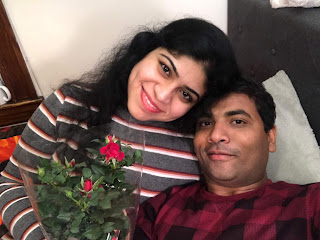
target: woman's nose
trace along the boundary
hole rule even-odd
[[[208,142],[212,142],[217,144],[220,143],[229,143],[230,140],[228,132],[224,123],[215,123],[208,137]]]
[[[154,88],[155,94],[155,96],[157,100],[166,104],[170,103],[171,101],[175,91],[175,87],[173,83],[168,82],[166,83],[160,83],[156,84]]]

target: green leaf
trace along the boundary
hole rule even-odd
[[[53,182],[53,180],[55,176],[56,175],[52,175],[52,174],[48,172],[41,178],[40,179],[42,183],[49,183]]]
[[[85,215],[82,211],[81,213],[76,215],[74,218],[74,219],[71,224],[71,229],[69,230],[73,233],[78,233],[79,231],[79,227],[83,218]]]
[[[83,168],[82,173],[84,178],[90,178],[92,174],[92,171],[88,168]]]
[[[103,232],[105,233],[109,233],[115,230],[113,226],[114,226],[114,223],[112,222],[107,222],[103,224],[102,229],[103,227]]]
[[[94,172],[100,175],[101,176],[105,175],[105,172],[103,167],[95,165],[91,165],[91,167],[93,171]]]
[[[103,200],[102,198],[102,201],[100,201],[99,205],[102,209],[107,210],[105,209],[110,209],[111,207],[111,199],[107,197],[106,196]]]
[[[42,158],[40,158],[40,166],[46,169],[51,168],[51,165],[50,160]]]
[[[135,161],[133,157],[127,157],[126,159],[125,157],[126,166],[131,166]]]
[[[85,213],[81,211],[79,211],[75,213],[74,218],[79,221],[80,221],[85,217]]]
[[[105,179],[106,183],[112,184],[114,182],[115,176],[112,175],[114,174],[109,173],[111,174],[108,174],[104,176],[104,181]]]
[[[134,153],[134,157],[137,158],[142,158],[142,151],[140,150],[136,150]]]
[[[95,149],[91,148],[87,148],[85,149],[91,153],[96,156],[100,156],[101,154],[100,155],[100,150]]]
[[[71,188],[69,189],[73,189],[75,185],[79,184],[80,187],[81,180],[81,176],[73,176],[69,178],[65,185],[65,186]]]
[[[136,150],[133,155],[133,157],[134,161],[141,164],[143,161],[142,155],[142,151],[140,150]]]
[[[114,174],[116,178],[120,181],[124,181],[125,179],[125,171],[120,171],[120,170],[114,173]]]
[[[90,240],[95,240],[99,238],[102,234],[102,233],[100,228],[101,227],[95,224],[91,224],[93,225],[90,225],[84,233],[83,235]]]
[[[68,229],[64,231],[63,235],[65,236],[69,236],[70,232],[70,230]]]
[[[57,175],[54,179],[54,182],[58,183],[62,183],[63,184],[65,182],[66,178],[61,174]]]
[[[63,222],[68,222],[71,218],[71,213],[60,213],[57,217],[57,219],[61,220]]]
[[[77,164],[76,163],[75,168],[87,167],[86,163],[84,162],[82,162]]]
[[[97,206],[98,204],[98,192],[94,191],[91,193],[90,204],[92,206]]]
[[[79,233],[79,225],[74,225],[76,226],[71,225],[71,227],[70,232],[73,233]]]

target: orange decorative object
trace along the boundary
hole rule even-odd
[[[9,159],[13,152],[15,148],[15,147],[19,140],[21,136],[19,135],[20,136],[16,136],[5,139],[0,139],[0,163],[4,161]]]

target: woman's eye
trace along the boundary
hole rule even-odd
[[[170,74],[170,70],[168,66],[163,63],[160,63],[161,65],[162,70],[169,76]]]
[[[191,96],[188,92],[181,90],[180,92],[184,100],[188,101],[186,102],[191,102],[192,101],[192,97]]]

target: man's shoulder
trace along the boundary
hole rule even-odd
[[[320,183],[301,184],[297,184],[289,183],[283,181],[279,181],[271,184],[268,186],[267,186],[269,189],[269,191],[281,192],[282,194],[285,192],[289,195],[299,195],[301,196],[305,194],[315,194],[320,195]]]
[[[144,204],[151,204],[155,206],[163,205],[168,203],[170,201],[171,203],[176,202],[192,197],[197,196],[200,190],[204,185],[205,184],[200,182],[196,181],[198,182],[193,182],[182,185],[176,186],[171,187],[160,193],[156,196],[144,202]]]
[[[167,191],[171,194],[169,195],[174,195],[179,193],[180,194],[194,195],[195,192],[199,191],[204,185],[204,183],[197,181],[193,182],[192,182],[177,186],[172,187],[166,190],[165,192]]]
[[[275,182],[269,185],[273,187],[288,188],[320,188],[320,182],[311,183],[307,184],[300,184],[290,183],[283,181],[277,181],[279,182]]]

